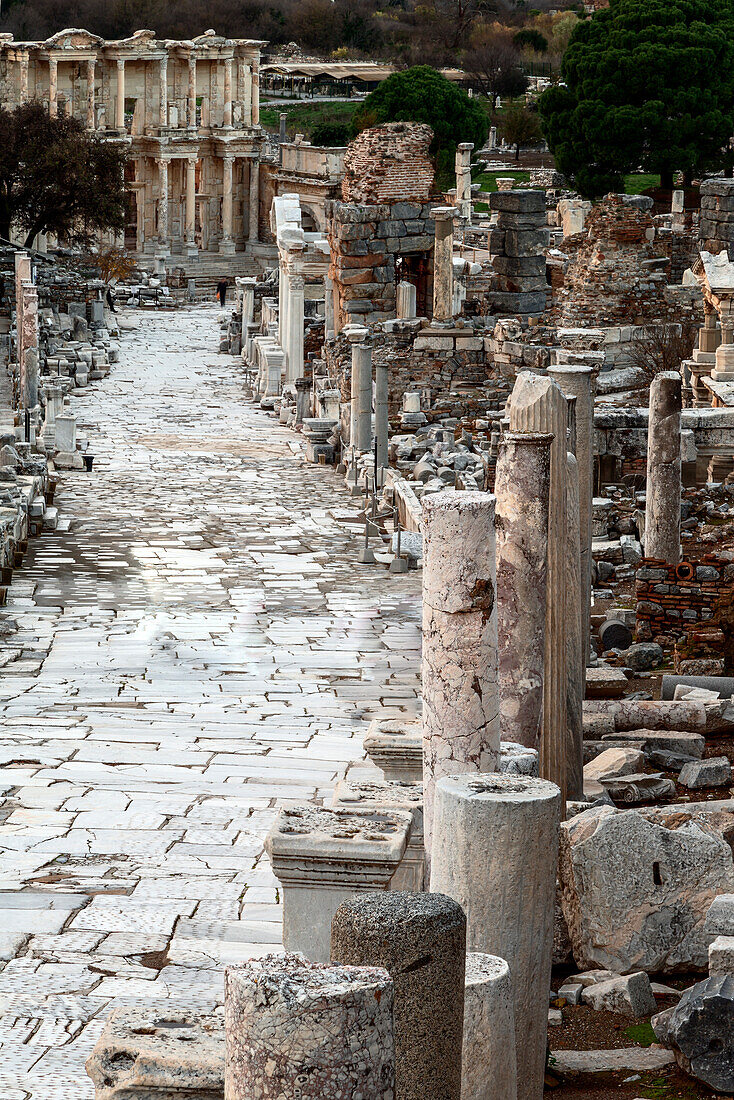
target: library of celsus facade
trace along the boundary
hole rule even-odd
[[[18,42],[9,35],[0,35],[0,98],[7,107],[31,101],[46,103],[52,114],[64,112],[85,122],[88,128],[129,146],[128,203],[125,247],[140,253],[194,257],[200,252],[230,255],[258,242],[259,176],[262,134],[259,124],[259,86],[260,41],[222,38],[211,31],[189,41],[159,41],[152,31],[141,30],[125,40],[106,41],[82,29],[69,29],[39,42]]]

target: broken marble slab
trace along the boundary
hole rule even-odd
[[[188,1096],[201,1100],[223,1100],[225,1048],[223,1015],[219,1014],[201,1015],[172,1011],[164,1004],[158,1009],[119,1008],[112,1012],[96,1045],[86,1064],[87,1073],[95,1085],[95,1100],[151,1100],[155,1097]]]
[[[399,809],[410,813],[412,817],[410,834],[403,859],[390,884],[391,890],[403,890],[420,893],[424,888],[425,851],[423,825],[423,784],[394,781],[367,781],[352,783],[341,779],[335,789],[332,805],[336,807],[367,809]]]

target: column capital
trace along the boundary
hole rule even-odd
[[[118,71],[124,70],[125,64],[125,58],[119,57],[114,60],[116,60],[116,64]]]
[[[195,169],[196,165],[198,162],[199,158],[197,154],[189,155],[186,156],[187,165],[189,169]]]
[[[236,158],[235,154],[227,152],[223,154],[221,158],[224,163],[232,166]]]

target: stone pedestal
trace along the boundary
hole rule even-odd
[[[472,214],[471,187],[471,154],[474,147],[472,143],[458,143],[455,159],[456,187],[456,205],[460,215],[466,222],[470,222]]]
[[[461,1100],[517,1100],[517,1073],[515,1040],[513,987],[508,965],[504,959],[488,954],[469,952],[466,958],[466,973],[464,1003]]]
[[[347,337],[351,345],[350,415],[350,423],[349,442],[353,450],[358,446],[361,373],[361,368],[364,361],[364,355],[360,355],[357,351],[358,346],[368,338],[370,331],[363,326],[355,325],[347,325],[342,331]]]
[[[296,392],[296,415],[295,424],[301,424],[305,418],[310,418],[310,392],[311,386],[309,381],[304,378],[297,378],[294,383]]]
[[[423,741],[420,723],[403,723],[390,720],[374,720],[370,725],[364,744],[365,750],[376,767],[382,769],[384,780],[409,783],[421,783],[423,776]]]
[[[404,856],[412,824],[412,813],[397,810],[367,811],[299,806],[281,809],[265,841],[265,848],[271,860],[274,872],[283,886],[283,943],[287,951],[301,951],[315,962],[328,962],[331,918],[342,901],[361,891],[387,890]]]
[[[681,437],[681,375],[671,371],[657,374],[650,385],[645,526],[644,548],[646,556],[674,564],[680,563]]]
[[[399,891],[420,892],[424,889],[424,876],[425,858],[423,816],[423,782],[377,781],[365,781],[354,784],[341,779],[337,784],[334,792],[333,805],[344,809],[377,810],[396,809],[410,813],[412,820],[409,838],[403,859],[390,884],[390,889]]]
[[[346,966],[315,966],[296,954],[283,957],[271,955],[240,968],[225,969],[225,1029],[226,1039],[225,1100],[351,1100],[360,1096],[374,1100],[394,1100],[393,984],[384,969]]]
[[[543,682],[545,655],[546,596],[551,434],[507,433],[501,445],[495,477],[497,550],[497,585],[500,721],[502,737],[534,749],[539,750],[543,701]]]
[[[397,318],[401,320],[407,320],[415,318],[417,313],[416,304],[416,286],[406,281],[400,281],[397,286],[397,296],[396,300],[397,308]]]
[[[395,1100],[460,1100],[463,999],[465,977],[466,921],[460,906],[446,896],[409,893],[370,894],[344,903],[333,916],[330,953],[334,962],[385,967],[394,982]]]
[[[441,776],[469,772],[491,772],[497,768],[500,741],[499,718],[495,546],[495,498],[490,494],[475,492],[441,492],[424,501],[423,634],[422,664],[425,822],[426,852],[430,862],[434,784]]]
[[[87,1072],[95,1086],[95,1100],[149,1100],[156,1097],[189,1096],[202,1100],[222,1100],[224,1085],[225,1038],[222,1017],[184,1012],[177,1009],[123,1009],[114,1010],[108,1018],[101,1036],[86,1063]]]
[[[590,616],[592,559],[591,554],[594,483],[594,405],[598,372],[595,367],[586,365],[564,365],[548,367],[548,373],[567,398],[575,398],[575,445],[572,449],[575,454],[578,467],[581,588],[583,658],[585,667],[588,662],[590,647]]]
[[[566,742],[566,659],[565,655],[566,563],[567,403],[559,387],[548,377],[522,372],[515,383],[510,400],[510,428],[512,432],[531,432],[552,434],[550,482],[547,569],[547,588],[542,730],[540,748],[540,774],[560,786],[565,798]]]
[[[561,794],[557,786],[544,780],[506,775],[463,775],[440,778],[436,787],[430,890],[450,895],[463,907],[467,917],[467,945],[469,950],[492,953],[507,961],[514,985],[518,1100],[540,1100],[543,1093],[548,1003],[550,983]]]

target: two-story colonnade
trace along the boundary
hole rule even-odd
[[[152,31],[140,30],[127,39],[106,41],[82,29],[67,29],[42,42],[17,42],[9,34],[0,35],[0,100],[7,107],[35,100],[46,104],[52,115],[64,112],[84,121],[87,127],[110,140],[123,142],[130,148],[127,175],[128,207],[125,246],[136,252],[193,257],[200,251],[230,255],[258,242],[259,172],[263,135],[259,122],[259,74],[261,41],[223,38],[210,31],[189,41],[159,41]]]

